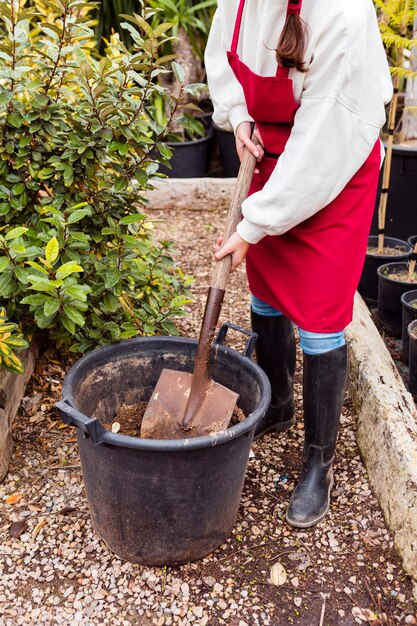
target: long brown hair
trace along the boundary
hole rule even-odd
[[[285,24],[276,48],[276,54],[277,62],[281,65],[288,68],[295,68],[299,71],[303,72],[307,71],[304,60],[304,54],[307,42],[307,26],[298,13],[288,13]]]

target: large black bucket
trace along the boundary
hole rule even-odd
[[[211,373],[213,378],[239,394],[238,404],[247,418],[222,432],[208,436],[177,440],[148,440],[113,433],[104,429],[100,421],[112,422],[121,405],[149,400],[163,368],[192,371],[197,344],[194,339],[159,337],[132,339],[95,350],[75,363],[65,378],[62,399],[57,405],[64,422],[77,426],[77,436],[84,480],[91,516],[96,532],[116,554],[128,561],[152,565],[180,564],[201,558],[215,549],[229,536],[236,520],[251,445],[256,424],[264,415],[270,403],[270,387],[267,377],[251,358],[253,336],[243,355],[223,345],[224,329],[211,352]]]
[[[212,140],[213,140],[213,130],[211,124],[207,128],[207,133],[204,137],[190,141],[176,142],[167,142],[167,145],[172,149],[173,153],[170,162],[170,168],[160,164],[159,171],[171,178],[193,178],[204,177],[207,171]]]
[[[409,338],[407,330],[410,323],[417,319],[417,306],[414,305],[417,301],[417,290],[414,289],[401,294],[402,314],[402,357],[405,364],[408,364],[409,360]]]
[[[417,176],[417,151],[415,146],[393,145],[393,152],[386,217],[385,231],[388,236],[406,240],[410,235],[417,233],[417,198],[415,192],[415,187]],[[378,193],[371,229],[371,233],[376,235],[378,231],[378,217],[379,195]],[[379,191],[382,187],[382,171],[379,183]]]
[[[216,138],[224,177],[236,177],[238,174],[240,163],[236,148],[236,139],[233,131],[228,131],[220,128],[214,124],[213,125],[215,138]]]
[[[372,303],[377,302],[378,296],[378,279],[377,270],[380,266],[393,261],[403,261],[411,257],[412,252],[412,248],[411,244],[405,241],[390,237],[384,237],[384,247],[392,249],[394,253],[390,255],[384,254],[380,255],[367,252],[358,290],[360,294],[367,302]],[[378,236],[369,236],[368,241],[368,248],[377,248],[378,244]]]

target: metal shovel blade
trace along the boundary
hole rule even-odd
[[[144,414],[141,429],[141,438],[158,439],[181,439],[208,435],[225,430],[228,426],[238,398],[238,394],[210,379],[201,406],[186,429],[183,428],[182,423],[190,391],[193,375],[192,373],[168,369],[164,369],[161,374]]]

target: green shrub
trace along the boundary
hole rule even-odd
[[[5,310],[3,307],[0,311],[0,367],[17,374],[23,373],[24,370],[22,362],[15,352],[17,350],[21,350],[29,347],[29,345],[20,332],[16,332],[18,325],[10,322],[7,319]]]
[[[18,324],[26,335],[35,327],[48,330],[50,338],[76,352],[83,352],[104,343],[143,334],[177,334],[172,318],[180,314],[186,301],[188,280],[174,264],[167,241],[159,244],[152,237],[153,224],[142,212],[144,190],[151,187],[160,162],[166,163],[171,153],[163,142],[169,130],[157,121],[155,110],[150,103],[155,92],[165,100],[170,112],[168,123],[180,115],[184,94],[196,92],[196,86],[183,87],[176,97],[160,85],[157,78],[166,71],[163,58],[158,58],[158,51],[166,42],[169,23],[151,30],[146,9],[124,25],[135,44],[129,52],[117,36],[113,37],[103,58],[93,57],[94,39],[88,12],[96,4],[79,0],[36,1],[36,13],[17,0],[1,0],[0,17],[4,36],[0,44],[0,306],[4,307],[9,320]]]

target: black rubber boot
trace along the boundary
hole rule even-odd
[[[255,350],[257,362],[267,375],[271,385],[271,402],[267,412],[258,425],[255,431],[254,438],[258,438],[272,430],[281,431],[290,427],[295,423],[294,412],[294,397],[293,382],[296,360],[296,345],[293,326],[292,322],[284,316],[273,317],[260,315],[251,311],[252,330],[259,335],[257,340]]]
[[[331,489],[333,484],[333,471],[332,467],[341,412],[345,394],[347,371],[347,345],[319,355],[304,355],[303,391],[305,438],[302,469],[299,481],[291,497],[286,514],[286,520],[290,525],[301,528],[310,527],[323,519],[329,510]]]

